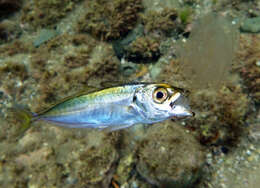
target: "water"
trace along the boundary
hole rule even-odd
[[[0,2],[0,7],[7,11],[0,11],[0,162],[0,187],[109,187],[113,188],[122,187],[144,188],[149,187],[232,187],[250,187],[254,188],[258,186],[260,170],[259,161],[260,157],[259,132],[259,61],[260,39],[259,34],[245,33],[240,30],[240,26],[247,18],[260,16],[258,12],[259,3],[255,1],[180,1],[172,0],[163,2],[156,0],[142,0],[87,1],[82,0],[50,1],[43,0],[23,2],[19,0]],[[197,116],[187,119],[174,119],[151,125],[140,125],[114,132],[110,132],[87,129],[71,129],[59,127],[46,123],[36,123],[20,138],[18,134],[20,122],[8,110],[15,105],[24,106],[34,112],[39,112],[67,97],[84,90],[87,85],[102,87],[104,82],[128,83],[133,82],[165,82],[188,91],[191,107]],[[46,30],[58,32],[53,36],[39,34]],[[126,65],[132,70],[124,73]],[[41,41],[36,48],[35,41]]]

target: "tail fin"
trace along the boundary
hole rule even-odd
[[[16,107],[18,106],[11,108],[10,110],[12,114],[12,116],[19,126],[18,131],[17,129],[18,139],[22,137],[26,131],[30,128],[33,120],[36,115],[22,107]]]

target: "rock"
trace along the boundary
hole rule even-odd
[[[154,185],[166,187],[188,187],[193,185],[193,184],[198,178],[201,175],[205,154],[197,140],[190,134],[185,131],[185,129],[167,120],[166,125],[158,125],[150,127],[147,133],[146,138],[142,141],[138,152],[139,160],[137,166],[137,170],[140,174],[143,177],[149,182]]]
[[[39,47],[42,44],[52,39],[53,38],[54,38],[60,34],[58,31],[49,29],[42,29],[35,40],[34,40],[33,44],[35,47]]]
[[[157,38],[149,36],[144,36],[146,37],[137,37],[135,41],[133,41],[130,45],[125,48],[126,52],[125,57],[128,61],[131,61],[137,63],[148,63],[155,62],[159,59],[161,55],[159,47],[160,47],[160,42]]]
[[[126,77],[130,76],[135,73],[139,70],[140,70],[140,65],[130,62],[121,60],[120,68],[120,72],[121,72],[123,76],[128,76]]]
[[[92,1],[86,2],[86,13],[80,20],[78,24],[78,30],[81,32],[85,32],[89,33],[93,36],[102,40],[109,41],[113,40],[117,40],[121,38],[126,36],[135,26],[137,22],[139,16],[139,12],[143,9],[142,2],[141,0],[120,0],[116,1]]]
[[[244,32],[252,33],[256,33],[260,32],[260,17],[256,17],[252,18],[249,18],[245,20],[244,21],[241,25],[240,28],[241,31]]]
[[[65,165],[65,171],[68,175],[67,180],[65,181],[72,183],[77,182],[77,187],[108,187],[109,183],[111,180],[116,162],[118,161],[118,154],[115,147],[114,139],[116,139],[116,136],[108,135],[101,133],[103,132],[97,133],[93,132],[93,135],[89,134],[87,138],[79,144],[79,141],[69,142],[59,147],[57,162]],[[78,148],[76,149],[75,144]],[[71,153],[68,155],[66,154]]]
[[[125,55],[126,57],[126,50],[127,46],[129,46],[132,42],[136,40],[137,37],[139,37],[143,36],[144,32],[144,28],[143,25],[139,24],[130,32],[129,33],[127,36],[122,39],[117,40],[112,43],[113,45],[113,49],[115,53],[115,55],[119,58],[117,59],[122,59]]]
[[[9,42],[12,40],[17,38],[21,35],[22,31],[19,25],[16,23],[12,21],[6,20],[5,20],[0,23],[0,44],[4,43]]]
[[[15,162],[19,165],[29,166],[32,167],[34,165],[43,165],[48,162],[47,161],[49,156],[53,154],[52,149],[51,149],[47,147],[42,147],[42,148],[31,152],[26,154],[20,154],[20,155],[16,157]]]
[[[133,153],[130,154],[120,159],[116,172],[117,178],[118,176],[117,180],[120,184],[124,184],[124,183],[128,182],[129,177],[131,176],[131,172],[133,168],[135,161],[135,159]]]

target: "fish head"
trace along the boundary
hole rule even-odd
[[[187,98],[186,98],[184,90],[172,86],[167,84],[149,84],[144,86],[141,90],[137,92],[136,97],[136,103],[143,111],[142,113],[148,118],[153,120],[155,121],[159,121],[170,118],[181,118],[185,117],[194,116],[194,114],[191,110]]]

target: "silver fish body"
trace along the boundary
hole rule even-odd
[[[108,88],[71,98],[54,106],[43,113],[39,114],[34,117],[34,120],[41,120],[51,122],[63,126],[73,128],[97,128],[101,129],[106,128],[113,130],[121,129],[135,124],[142,123],[149,124],[165,120],[169,118],[192,116],[193,114],[190,110],[188,103],[181,90],[178,89],[167,84],[149,84],[142,83],[138,84],[129,84],[121,86]]]

